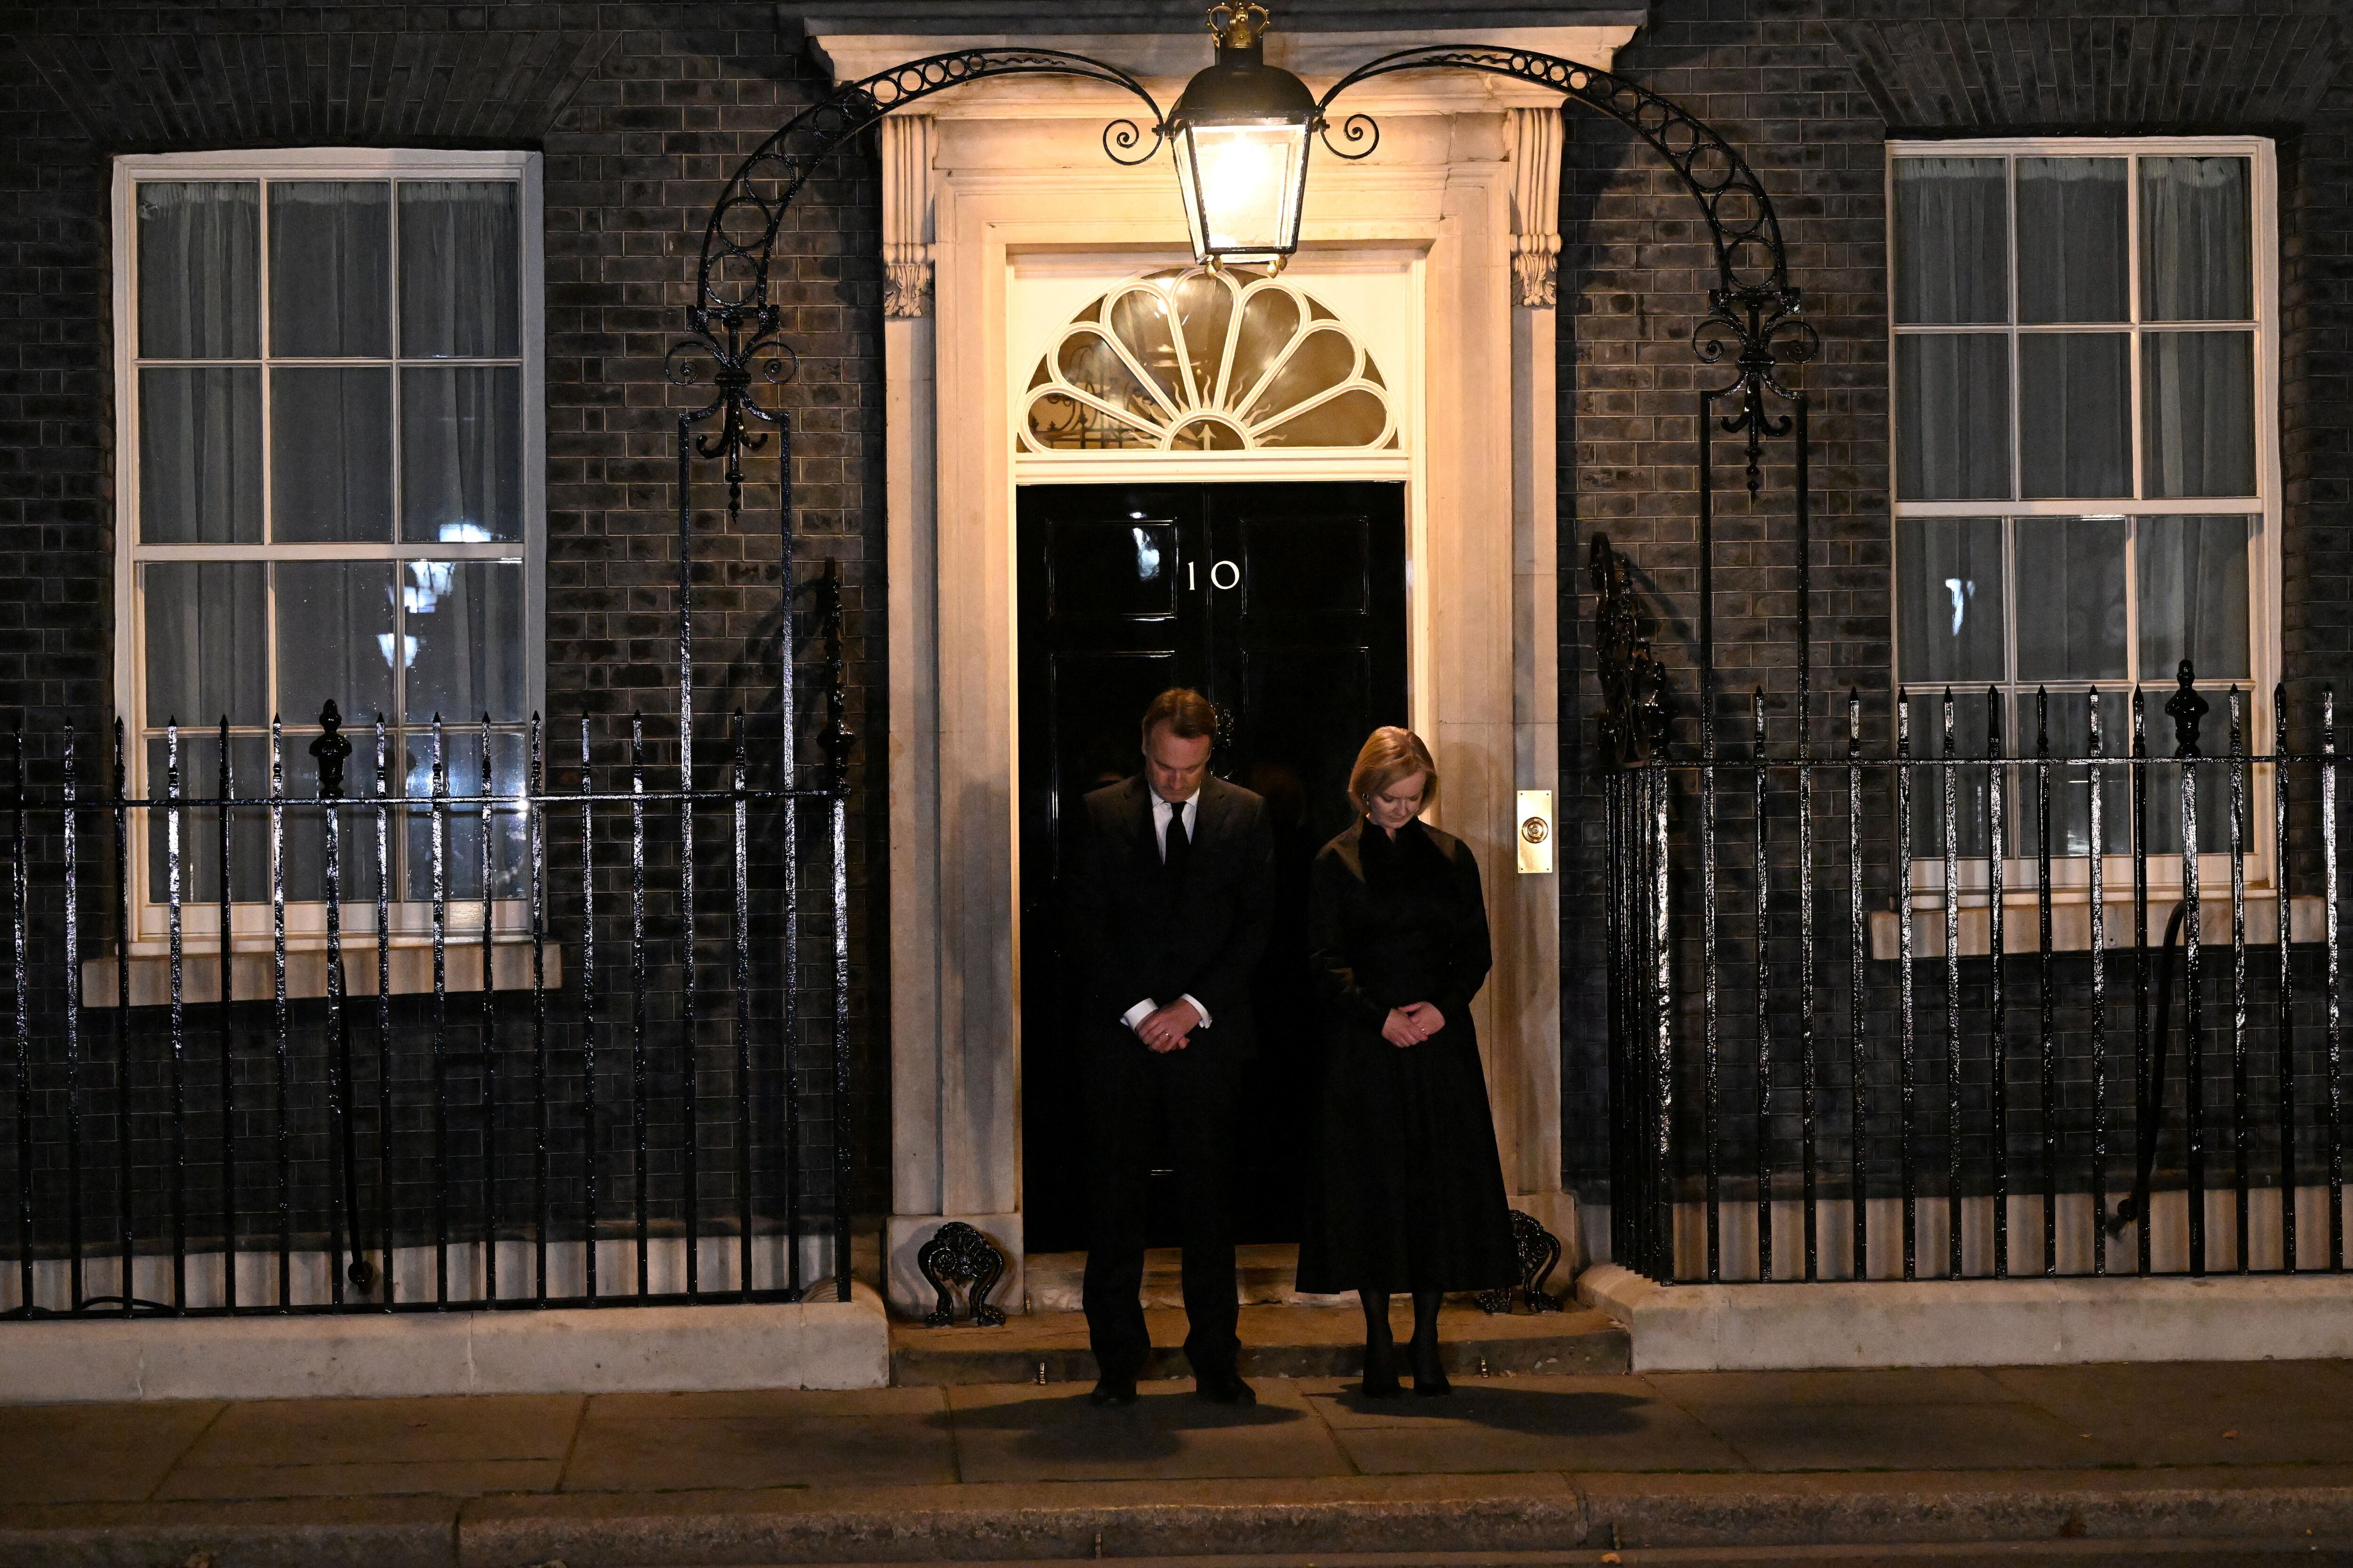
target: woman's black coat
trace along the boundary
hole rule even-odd
[[[1416,820],[1392,837],[1363,820],[1325,845],[1313,867],[1310,895],[1310,951],[1323,1000],[1326,1049],[1317,1122],[1317,1145],[1297,1286],[1305,1292],[1468,1290],[1509,1285],[1518,1274],[1485,1081],[1468,1006],[1491,968],[1492,952],[1476,861],[1461,840]],[[1420,1045],[1398,1048],[1379,1033],[1388,1012],[1419,1001],[1437,1006],[1445,1027]]]

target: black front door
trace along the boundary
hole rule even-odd
[[[1085,792],[1138,771],[1140,714],[1155,693],[1173,685],[1194,686],[1218,705],[1223,719],[1215,771],[1266,797],[1277,834],[1279,891],[1272,939],[1255,987],[1259,1058],[1251,1066],[1238,1192],[1242,1241],[1294,1241],[1317,1046],[1303,942],[1306,875],[1314,852],[1351,820],[1346,773],[1371,728],[1407,721],[1404,493],[1400,484],[1052,486],[1023,489],[1018,510],[1025,1234],[1033,1252],[1083,1248],[1085,1137],[1060,952],[1059,869],[1063,823]],[[1155,1245],[1174,1238],[1156,1213]]]

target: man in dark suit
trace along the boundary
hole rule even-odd
[[[1082,1295],[1100,1378],[1091,1398],[1098,1405],[1130,1405],[1151,1345],[1141,1305],[1147,1179],[1157,1131],[1165,1126],[1178,1184],[1187,1354],[1200,1397],[1229,1404],[1255,1404],[1254,1391],[1238,1375],[1238,1299],[1230,1191],[1239,1065],[1251,1049],[1250,977],[1266,943],[1274,879],[1272,835],[1261,798],[1208,773],[1217,713],[1199,693],[1176,688],[1156,697],[1143,718],[1144,773],[1086,795],[1077,814],[1066,891],[1091,1152],[1090,1247]]]

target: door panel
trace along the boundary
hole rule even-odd
[[[1058,920],[1063,820],[1085,792],[1140,767],[1138,721],[1150,698],[1171,684],[1197,687],[1221,709],[1216,771],[1267,797],[1278,845],[1278,889],[1271,941],[1253,989],[1260,1051],[1249,1068],[1237,1201],[1243,1240],[1295,1240],[1318,1044],[1303,933],[1307,872],[1315,850],[1352,819],[1345,774],[1369,729],[1407,720],[1403,488],[1388,484],[1036,487],[1021,490],[1016,535],[1019,562],[1020,803],[1025,1231],[1032,1251],[1083,1248],[1085,1142]],[[1155,1211],[1154,1245],[1174,1242],[1164,1215]]]

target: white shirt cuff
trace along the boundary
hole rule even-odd
[[[1188,993],[1182,995],[1180,999],[1192,1005],[1199,1016],[1199,1027],[1208,1027],[1211,1026],[1212,1020],[1208,1009],[1198,999]]]
[[[1132,1030],[1135,1029],[1145,1018],[1156,1010],[1156,1003],[1148,997],[1135,1004],[1122,1016],[1122,1022]]]

